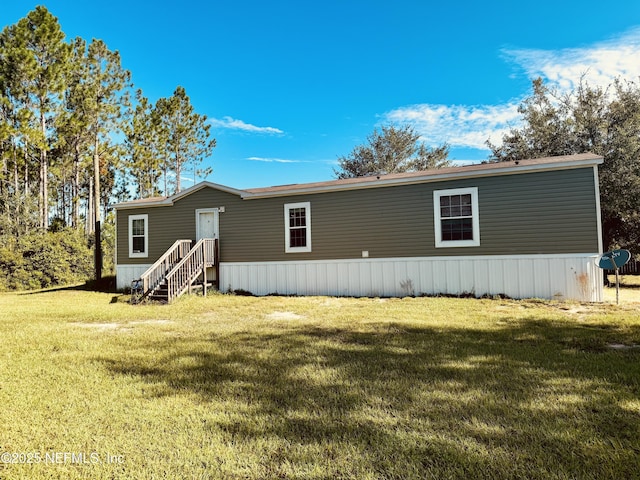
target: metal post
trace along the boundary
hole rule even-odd
[[[205,266],[203,268],[203,296],[206,297],[207,295],[207,267],[205,262]]]
[[[96,282],[100,281],[102,277],[102,272],[103,260],[102,256],[101,235],[101,223],[99,220],[95,222],[95,249],[94,253],[95,273],[95,278]]]

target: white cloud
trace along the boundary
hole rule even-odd
[[[285,133],[281,130],[274,127],[261,127],[246,123],[241,120],[235,119],[229,116],[226,116],[222,119],[210,118],[209,121],[214,128],[221,128],[245,131],[245,132],[265,134],[280,135]]]
[[[576,87],[582,78],[591,86],[608,86],[618,77],[635,81],[640,78],[640,27],[615,38],[587,47],[557,50],[511,49],[502,52],[507,59],[515,64],[531,79],[541,77],[551,87],[567,92]],[[400,107],[383,115],[383,122],[411,124],[428,146],[437,146],[446,142],[453,147],[463,147],[487,150],[486,141],[499,145],[504,134],[519,124],[520,116],[516,110],[523,98],[515,98],[510,103],[499,105],[454,105],[422,104]],[[531,92],[522,92],[525,96]]]
[[[515,126],[520,117],[517,111],[517,103],[502,105],[486,105],[474,106],[456,105],[452,106],[428,104],[415,105],[399,108],[385,114],[385,120],[394,123],[412,125],[427,145],[436,146],[447,143],[453,147],[466,147],[487,150],[486,142],[488,139],[494,143],[498,143],[502,136]]]
[[[282,159],[276,158],[254,157],[248,157],[247,160],[254,161],[264,162],[269,163],[309,163],[306,161],[300,160],[296,160]]]
[[[571,90],[577,86],[583,76],[589,85],[605,87],[609,85],[618,77],[636,81],[640,76],[640,27],[628,31],[624,34],[606,41],[600,42],[588,47],[564,49],[556,51],[551,51],[528,49],[507,49],[503,51],[504,55],[523,70],[529,78],[541,77],[546,80],[548,84],[562,90]]]

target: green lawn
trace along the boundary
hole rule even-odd
[[[169,306],[129,306],[123,296],[74,290],[0,295],[0,461],[0,479],[140,479],[343,478],[366,479],[503,479],[640,479],[640,288],[622,289],[620,306],[615,306],[615,291],[606,290],[607,303],[598,305],[529,301],[434,298],[372,299],[249,297],[226,295],[183,298]]]

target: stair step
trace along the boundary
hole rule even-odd
[[[216,262],[199,263],[200,267],[194,270],[185,269],[181,274],[189,274],[192,281],[200,278],[201,280],[196,283],[192,283],[189,287],[183,286],[179,287],[180,296],[188,291],[193,291],[213,289],[219,289],[219,280],[207,280],[205,274],[207,267],[216,267]],[[160,283],[156,283],[155,287],[146,292],[143,296],[150,300],[165,303],[169,303],[169,286],[165,276],[174,269],[174,265],[170,265],[168,269],[164,274],[164,278],[160,280]],[[190,264],[190,266],[195,268],[196,264]],[[183,275],[182,280],[185,279]]]
[[[151,295],[147,298],[149,298],[149,300],[162,303],[168,303],[168,296],[166,295]]]

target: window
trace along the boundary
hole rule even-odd
[[[129,258],[144,258],[148,257],[148,215],[129,215]]]
[[[285,253],[311,252],[311,227],[310,202],[301,202],[303,203],[284,204],[285,228]]]
[[[479,246],[480,242],[478,205],[478,187],[442,190],[434,191],[435,246],[438,248],[443,247],[456,247]]]

